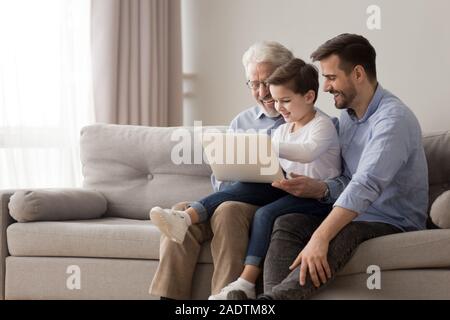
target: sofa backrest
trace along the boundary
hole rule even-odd
[[[450,131],[444,131],[444,132],[424,134],[423,143],[427,159],[429,176],[429,183],[430,187],[429,192],[429,204],[430,208],[436,198],[445,191],[450,190]]]
[[[171,161],[172,151],[176,146],[180,146],[180,133],[184,136],[186,142],[188,137],[192,143],[190,153],[187,157],[195,161],[195,150],[201,150],[200,140],[195,138],[194,127],[155,127],[97,124],[83,128],[81,135],[81,160],[83,168],[84,182],[84,187],[102,192],[108,201],[108,208],[107,215],[138,219],[148,219],[148,211],[154,206],[169,207],[180,201],[197,200],[212,192],[210,180],[211,171],[209,166],[203,162],[198,164],[191,164],[185,163],[177,165]],[[446,190],[450,190],[450,131],[445,132],[424,134],[423,142],[428,164],[430,191],[430,206],[437,197]],[[226,127],[216,127],[222,132]]]
[[[204,163],[194,164],[183,163],[178,165],[171,161],[172,149],[176,148],[178,156],[183,155],[190,159],[193,163],[195,150],[202,151],[199,139],[195,138],[194,128],[182,128],[154,127],[96,124],[82,129],[81,136],[81,161],[85,188],[98,190],[104,194],[108,201],[108,209],[106,215],[138,219],[148,219],[149,210],[154,206],[169,207],[180,201],[197,200],[212,192],[210,179],[211,171],[209,165]],[[191,150],[185,148],[185,155],[180,151],[181,141],[193,142]]]

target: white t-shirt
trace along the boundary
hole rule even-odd
[[[295,132],[291,132],[293,127],[293,123],[287,123],[280,126],[276,129],[273,135],[272,140],[275,150],[279,150],[280,165],[288,174],[292,172],[300,175],[304,175],[311,178],[323,180],[333,178],[341,174],[341,161],[339,141],[337,131],[333,123],[329,117],[319,111],[316,111],[315,117],[303,127],[299,129]]]

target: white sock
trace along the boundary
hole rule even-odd
[[[235,281],[238,283],[244,287],[244,288],[249,289],[253,289],[255,286],[255,284],[241,277],[240,277]]]
[[[190,226],[192,225],[192,221],[190,216],[187,212],[186,214],[186,211],[182,211],[181,213],[185,219],[187,225]]]

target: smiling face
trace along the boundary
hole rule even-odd
[[[294,92],[287,87],[283,85],[270,85],[270,91],[273,98],[275,102],[275,107],[278,112],[282,115],[286,122],[297,122],[302,123],[303,120],[309,119],[314,112],[314,91],[310,90],[304,95],[299,94]]]
[[[274,72],[276,68],[272,64],[263,62],[264,63],[253,63],[249,64],[248,69],[248,81],[258,81],[261,83],[258,88],[252,89],[251,90],[253,96],[257,102],[263,109],[265,114],[270,117],[275,117],[279,115],[274,106],[274,101],[268,88],[264,83],[269,76]]]
[[[334,97],[335,106],[339,109],[350,108],[352,107],[354,103],[358,93],[355,85],[352,79],[353,70],[348,76],[345,71],[339,68],[340,60],[338,56],[333,54],[326,58],[320,61],[321,68],[322,74],[325,78],[324,87],[324,91],[331,93]]]

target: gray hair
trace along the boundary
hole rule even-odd
[[[274,67],[278,67],[288,62],[294,58],[294,57],[291,51],[279,43],[274,41],[263,41],[253,44],[244,54],[242,60],[246,73],[248,78],[249,72],[248,68],[250,63],[271,63]]]

